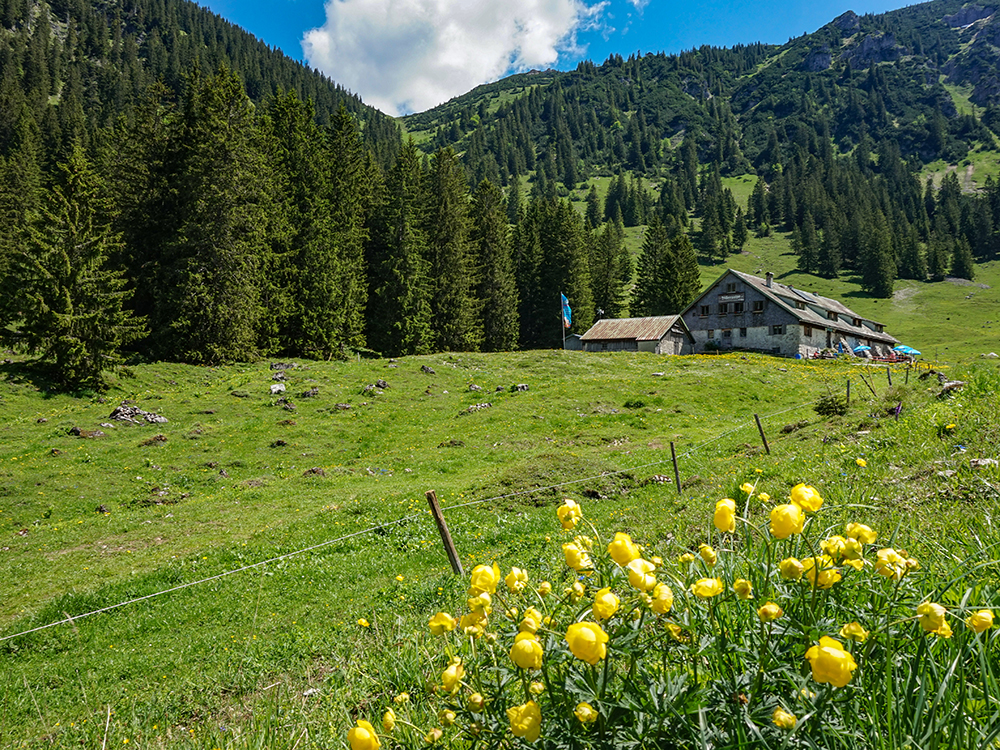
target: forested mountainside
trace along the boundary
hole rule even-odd
[[[940,0],[879,16],[844,15],[819,31],[779,47],[759,45],[583,63],[573,72],[524,73],[483,87],[403,123],[413,138],[401,142],[397,123],[187,0],[0,1],[0,333],[10,345],[41,355],[64,386],[99,385],[104,371],[126,357],[217,363],[274,354],[329,358],[366,348],[388,356],[446,350],[498,350],[559,345],[559,292],[572,301],[575,331],[584,331],[596,317],[679,313],[699,290],[699,265],[722,264],[752,238],[785,237],[802,271],[831,279],[850,277],[874,298],[891,296],[895,279],[973,278],[977,261],[996,259],[1000,245],[1000,189],[996,181],[997,145],[995,14],[991,8]],[[987,176],[976,184],[953,171],[935,181],[922,178],[960,160]],[[751,175],[752,191],[737,200],[728,185],[739,175]],[[644,224],[641,240],[627,229]]]
[[[395,153],[398,135],[395,123],[319,72],[311,70],[210,11],[188,0],[0,0],[0,152],[6,152],[22,117],[29,114],[38,129],[46,156],[65,155],[67,145],[77,138],[87,140],[143,100],[152,84],[159,82],[175,97],[180,96],[188,76],[196,69],[211,75],[222,65],[236,73],[251,100],[259,103],[281,90],[294,92],[302,101],[312,100],[320,123],[328,122],[341,103],[364,124],[366,144],[387,159]]]

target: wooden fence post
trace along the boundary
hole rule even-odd
[[[454,573],[460,576],[464,576],[464,572],[456,549],[441,510],[435,491],[431,490],[425,493],[444,545]]]
[[[759,417],[757,414],[753,414],[762,440],[766,452],[769,456],[770,452],[769,446]]]
[[[889,365],[886,366],[888,384],[891,388],[892,382],[891,369]]]
[[[850,405],[851,391],[851,383],[850,379],[847,380],[846,397],[846,403],[848,407]]]
[[[679,476],[679,470],[677,458],[675,450],[675,446],[673,441],[671,441],[670,445],[675,477],[676,492],[680,495],[682,490]]]

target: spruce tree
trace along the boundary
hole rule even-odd
[[[237,75],[224,69],[207,80],[194,75],[189,84],[181,115],[171,136],[167,189],[172,203],[172,230],[160,246],[151,321],[151,343],[159,356],[195,363],[213,363],[256,358],[265,344],[265,272],[270,264],[269,230],[278,218],[273,165],[267,161],[262,136],[254,117],[254,110]]]
[[[861,250],[861,271],[863,288],[875,297],[888,298],[892,296],[896,270],[891,234],[882,216],[877,213],[875,222],[867,227],[866,240]]]
[[[970,245],[965,237],[959,237],[955,243],[951,264],[950,272],[953,277],[971,280],[975,277],[975,265]]]
[[[900,278],[927,281],[928,268],[926,259],[920,245],[916,229],[911,227],[903,239],[899,260],[899,270],[898,274]]]
[[[511,253],[510,234],[506,219],[502,192],[489,181],[483,181],[473,195],[471,212],[472,226],[471,238],[480,270],[478,297],[481,303],[483,339],[483,351],[509,351],[516,348],[518,340],[518,303],[517,290]]]
[[[664,225],[655,217],[646,230],[637,263],[637,276],[630,304],[630,314],[634,317],[644,317],[664,314],[665,306],[663,283],[664,272],[670,239]]]
[[[733,247],[736,252],[741,252],[743,248],[746,244],[749,238],[749,234],[746,222],[743,215],[742,209],[738,208],[737,209],[734,219],[732,234],[732,241]]]
[[[585,218],[587,223],[591,229],[596,229],[602,222],[600,199],[595,185],[591,185],[586,198],[586,207]]]
[[[697,296],[700,289],[700,270],[695,249],[690,240],[686,234],[678,234],[670,240],[668,261],[663,269],[666,292],[664,296],[664,309],[666,314],[680,314]]]
[[[595,313],[602,318],[620,318],[625,308],[626,286],[627,281],[622,263],[629,257],[622,238],[613,224],[607,222],[592,236],[591,245],[590,279]]]
[[[421,224],[423,205],[423,176],[418,153],[411,138],[400,150],[397,160],[387,177],[383,192],[376,193],[370,241],[367,249],[368,283],[367,339],[369,347],[387,356],[426,354],[433,350],[433,335],[431,327],[431,288],[429,263],[425,257],[427,241]]]
[[[120,239],[110,227],[110,203],[102,193],[102,186],[77,143],[72,146],[68,161],[60,166],[58,180],[49,193],[47,203],[29,229],[26,246],[18,253],[15,275],[19,288],[21,323],[17,332],[7,332],[51,365],[56,382],[67,388],[85,387],[99,389],[105,385],[104,373],[120,364],[120,348],[144,334],[142,323],[122,308],[126,295],[124,273],[108,268],[109,257],[116,252]]]
[[[477,270],[473,264],[469,239],[469,208],[465,192],[466,178],[455,152],[449,148],[437,151],[431,160],[425,195],[425,204],[422,221],[427,241],[427,255],[432,283],[432,325],[435,336],[435,349],[443,351],[474,351],[479,349],[482,339],[482,330],[479,323],[479,302],[475,295]]]

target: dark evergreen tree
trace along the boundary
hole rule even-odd
[[[867,228],[866,239],[860,253],[862,284],[863,288],[875,297],[888,298],[892,296],[894,279],[897,277],[891,233],[882,217],[879,214]]]
[[[586,198],[586,206],[585,219],[590,228],[595,229],[602,223],[601,206],[600,199],[595,185],[591,185]]]
[[[442,351],[474,351],[479,349],[482,341],[479,313],[479,303],[474,293],[478,282],[469,244],[469,209],[465,190],[466,178],[454,151],[449,148],[440,150],[433,155],[427,177],[426,200],[422,221],[427,241],[427,252],[432,283],[432,326],[435,336],[435,348]]]
[[[971,280],[975,277],[975,265],[971,249],[969,244],[965,237],[960,237],[955,241],[951,264],[950,272],[953,277]]]
[[[911,227],[904,235],[900,250],[898,274],[900,278],[926,281],[928,274],[927,262],[920,245],[916,229]]]
[[[19,253],[14,273],[19,289],[21,321],[18,330],[6,332],[52,365],[55,380],[64,387],[103,388],[104,373],[120,364],[119,348],[144,334],[141,322],[122,308],[126,293],[122,272],[109,269],[108,262],[121,239],[111,229],[109,217],[111,208],[99,181],[77,144],[71,150],[68,162],[60,167],[61,174],[49,194],[47,204],[29,229],[26,247]]]
[[[396,163],[387,176],[384,192],[376,198],[376,209],[373,214],[371,236],[367,252],[369,276],[368,312],[366,317],[368,346],[386,356],[425,354],[433,350],[433,334],[431,328],[431,294],[429,263],[425,258],[427,240],[421,225],[423,205],[423,178],[419,156],[411,138],[400,150]]]
[[[174,227],[161,248],[151,324],[151,344],[160,356],[196,363],[254,359],[260,352],[265,319],[263,299],[265,271],[269,264],[268,232],[277,218],[276,192],[271,165],[266,161],[252,106],[235,74],[223,70],[208,79],[192,78],[171,145],[171,173],[166,187],[172,198]]]
[[[517,347],[519,330],[517,317],[518,309],[517,289],[512,258],[509,232],[502,193],[499,188],[485,180],[478,187],[472,198],[472,242],[476,252],[480,273],[478,296],[482,309],[483,351],[510,351]]]
[[[738,208],[737,209],[734,219],[732,234],[732,241],[733,247],[736,252],[740,252],[746,244],[749,239],[749,234],[746,222],[743,215],[742,209]]]
[[[631,267],[625,268],[629,256],[621,235],[613,223],[606,223],[596,232],[591,241],[590,276],[593,302],[597,316],[601,318],[614,318],[621,317],[625,309],[627,276],[631,274]]]

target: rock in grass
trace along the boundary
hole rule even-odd
[[[106,435],[102,430],[89,430],[77,427],[73,427],[69,431],[72,435],[87,439],[93,439],[103,437]]]
[[[319,396],[319,387],[314,387],[302,393],[300,397],[303,398],[311,398]]]
[[[435,370],[432,368],[426,365],[422,365],[420,370],[424,373],[433,375],[436,374]]]
[[[278,383],[270,385],[270,394],[275,395],[286,392],[286,386],[282,383]]]
[[[109,414],[109,419],[135,424],[149,423],[154,424],[167,423],[169,420],[161,415],[146,411],[133,404],[124,401]]]

